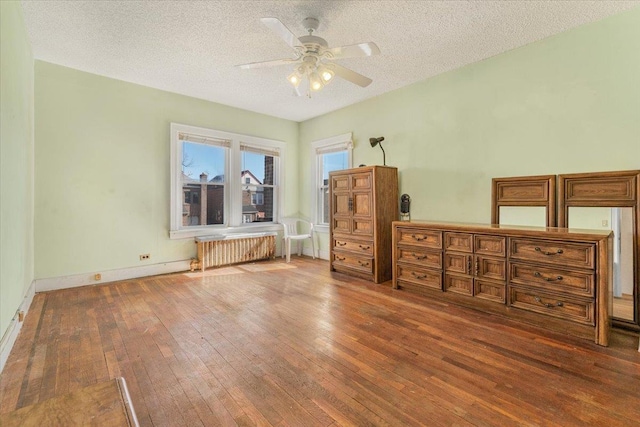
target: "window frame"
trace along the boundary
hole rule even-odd
[[[211,129],[175,123],[170,123],[170,217],[169,238],[174,239],[179,239],[216,234],[228,234],[240,231],[274,231],[282,228],[277,223],[283,210],[285,149],[285,143],[281,141]],[[181,177],[182,141],[178,134],[187,134],[207,138],[229,140],[231,145],[227,150],[225,162],[224,183],[225,190],[224,201],[224,212],[225,224],[194,226],[182,226],[182,182]],[[241,145],[270,151],[278,154],[274,158],[274,203],[273,222],[243,223],[242,204],[242,188],[243,184],[240,179],[242,162]],[[239,177],[231,180],[230,177]]]
[[[353,156],[353,149],[352,132],[314,141],[311,144],[312,174],[311,193],[311,210],[315,230],[319,232],[329,233],[329,224],[322,223],[319,199],[319,190],[323,185],[323,175],[322,177],[323,168],[322,155],[334,152],[343,151],[347,151],[347,169],[352,168]]]
[[[263,192],[257,191],[251,194],[251,202],[252,204],[257,206],[264,205],[264,196]],[[260,188],[264,188],[263,186],[259,186]]]

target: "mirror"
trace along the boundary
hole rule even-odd
[[[614,207],[568,207],[568,228],[603,230],[614,230],[613,261],[613,281],[612,285],[613,303],[613,317],[629,321],[634,321],[634,285],[633,240],[633,208],[629,207],[618,208]]]
[[[498,220],[500,225],[509,225],[532,226],[546,227],[547,217],[546,207],[538,206],[499,206],[499,215]]]
[[[631,329],[640,330],[640,267],[638,261],[640,249],[640,170],[604,172],[558,175],[558,223],[560,227],[613,229],[614,235],[614,258],[612,291],[613,297],[613,324]]]
[[[556,225],[556,175],[542,175],[534,176],[499,178],[492,179],[492,199],[491,222],[493,224],[552,227]]]

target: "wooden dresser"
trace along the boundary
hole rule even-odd
[[[608,346],[610,306],[609,285],[612,281],[612,233],[608,231],[597,231],[557,228],[395,221],[393,225],[393,286],[397,289],[404,289],[486,311],[507,316],[553,330],[581,337],[594,339],[597,344]]]
[[[397,168],[384,166],[369,166],[332,172],[329,174],[330,204],[330,267],[332,271],[338,271],[380,283],[392,279],[391,243],[392,245],[391,223],[399,218],[398,181]]]

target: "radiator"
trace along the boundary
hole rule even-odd
[[[207,268],[227,265],[270,258],[275,258],[275,240],[277,233],[256,233],[208,237],[196,237],[198,262],[195,267],[199,268],[203,271]]]

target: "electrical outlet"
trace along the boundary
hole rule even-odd
[[[101,275],[100,273],[96,273],[94,276],[94,278],[96,281],[100,281],[101,279]]]
[[[141,261],[145,260],[149,260],[150,258],[150,254],[143,254],[139,256]]]

